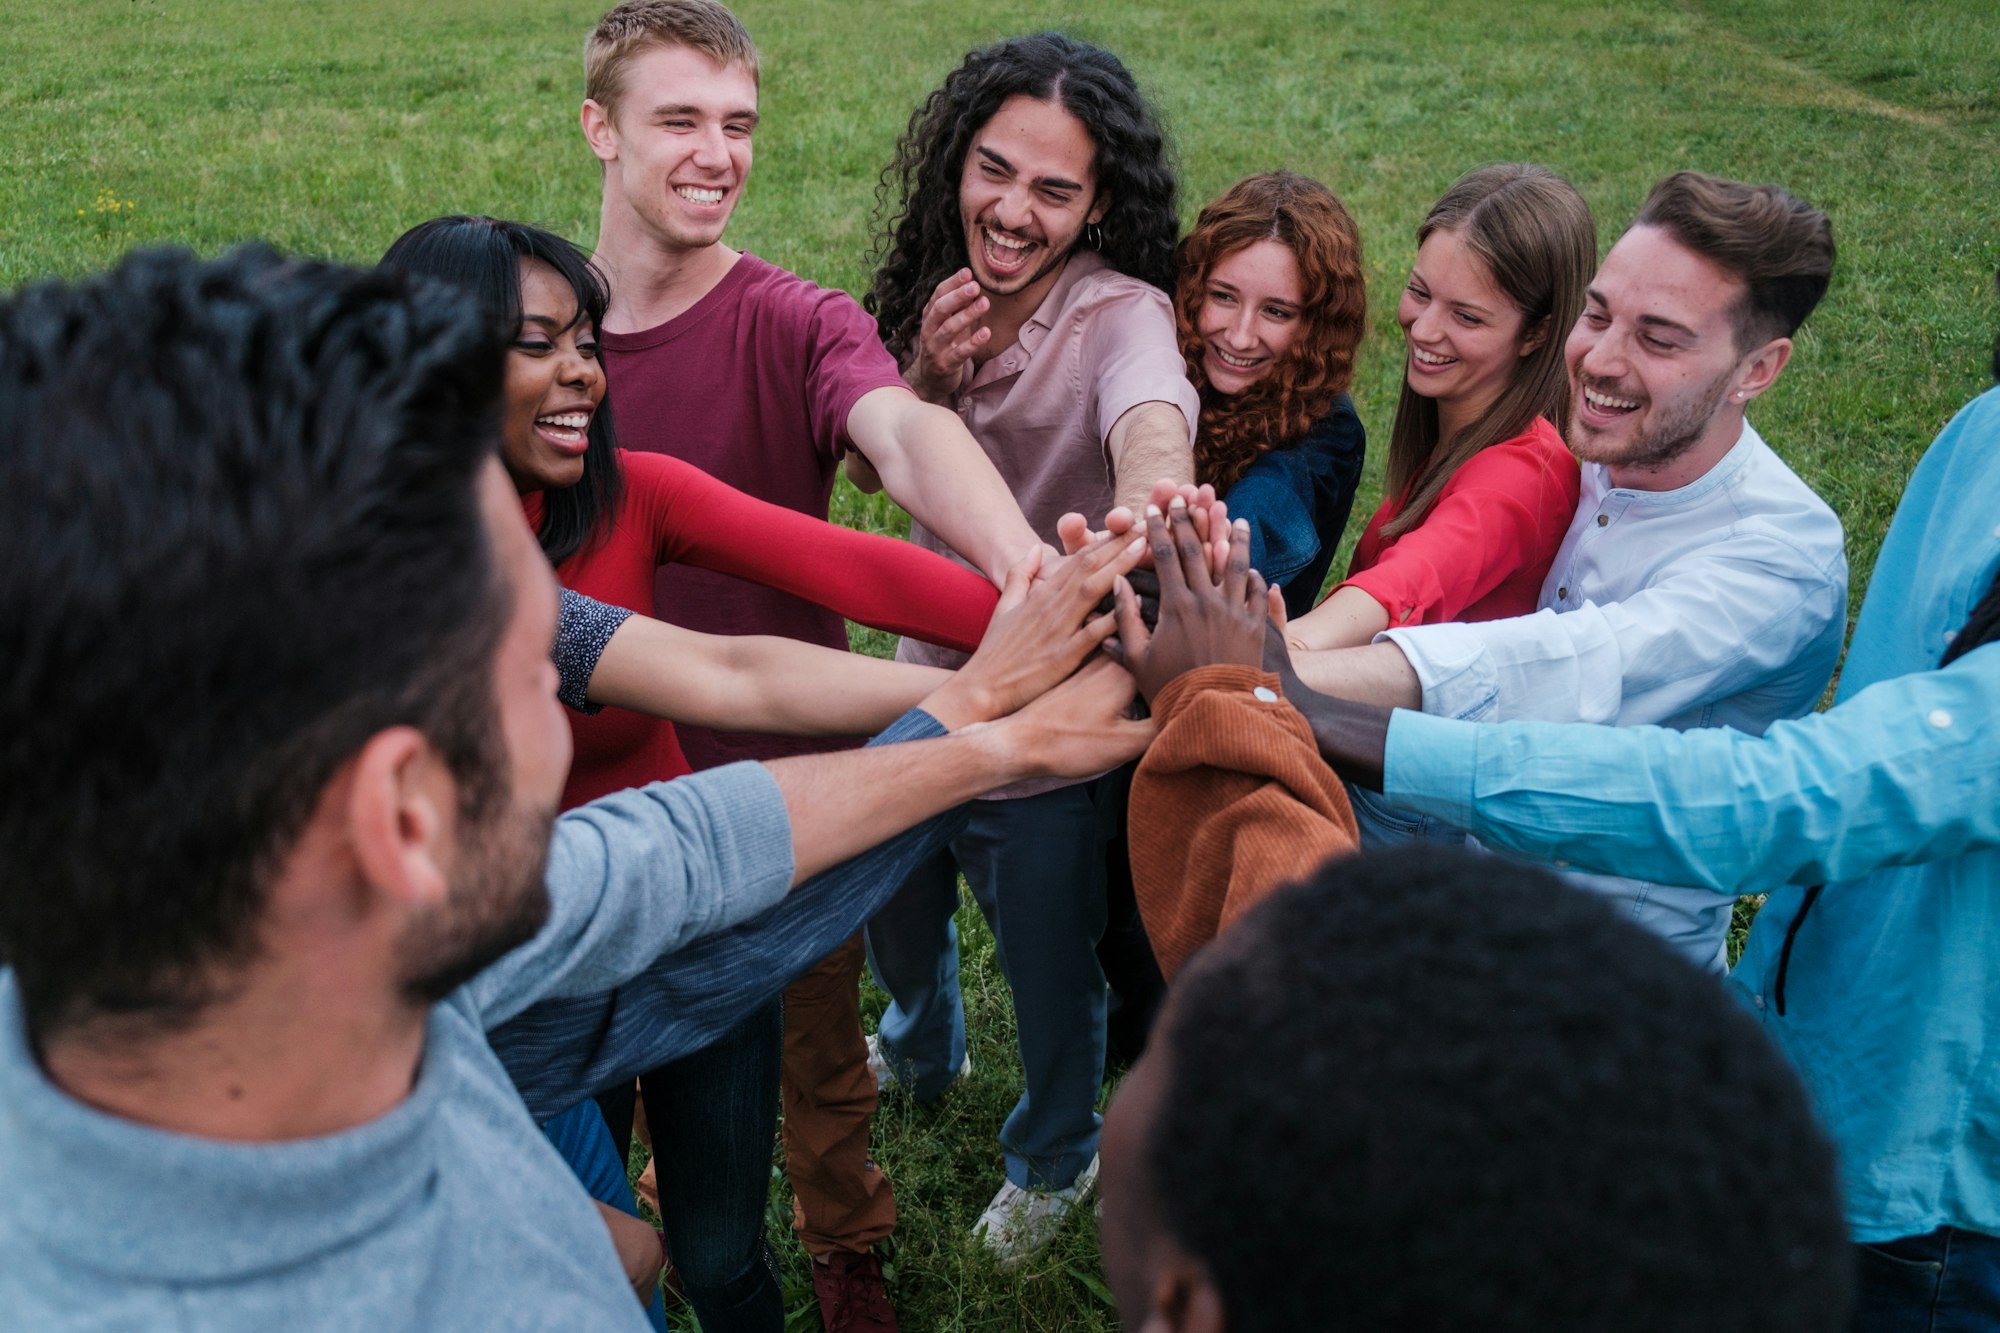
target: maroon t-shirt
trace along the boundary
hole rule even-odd
[[[879,341],[873,320],[844,292],[824,289],[744,252],[714,289],[683,314],[644,332],[600,335],[615,423],[622,447],[670,454],[751,495],[824,520],[840,456],[848,444],[844,423],[856,402],[869,391],[903,384],[897,366]],[[708,633],[780,635],[844,650],[848,645],[841,617],[813,603],[715,571],[676,564],[660,568],[653,591],[658,618]],[[830,749],[826,740],[716,732],[687,725],[678,729],[687,760],[698,770],[741,759],[759,759]]]

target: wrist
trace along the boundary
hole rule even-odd
[[[919,706],[949,732],[954,733],[998,717],[1001,713],[992,691],[975,677],[967,678],[962,667],[922,701]]]

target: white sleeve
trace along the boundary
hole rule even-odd
[[[1490,622],[1396,628],[1383,634],[1405,653],[1424,688],[1424,713],[1484,721],[1578,721],[1631,724],[1663,720],[1752,687],[1797,665],[1816,672],[1820,664],[1806,661],[1821,640],[1832,647],[1823,665],[1830,675],[1839,642],[1828,626],[1845,618],[1845,562],[1836,558],[1832,570],[1774,534],[1755,530],[1720,539],[1696,558],[1677,561],[1646,587],[1619,601]]]

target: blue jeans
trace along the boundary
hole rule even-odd
[[[639,1217],[626,1172],[624,1157],[619,1154],[596,1103],[586,1100],[541,1126],[549,1139],[593,1199],[616,1208],[630,1216]],[[666,1333],[663,1293],[656,1289],[645,1313],[656,1333]]]
[[[1856,1275],[1855,1333],[1983,1333],[2000,1327],[2000,1238],[1948,1226],[1925,1235],[1855,1245]]]
[[[764,1233],[779,1101],[778,1085],[783,1033],[782,1001],[771,1000],[706,1047],[641,1076],[668,1252],[705,1333],[782,1333],[783,1301]]]
[[[997,960],[1012,990],[1025,1089],[999,1136],[1009,1180],[1022,1187],[1066,1189],[1096,1152],[1101,1121],[1094,1109],[1104,1070],[1106,982],[1094,948],[1105,924],[1105,850],[1119,826],[1130,771],[1026,798],[975,801],[967,828],[949,847],[920,865],[867,928],[868,957],[875,976],[893,1000],[878,1027],[883,1054],[918,1099],[936,1096],[954,1075],[967,1049],[954,923],[959,869],[995,935]]]
[[[1465,834],[1429,816],[1410,811],[1389,803],[1377,792],[1348,783],[1347,791],[1356,820],[1362,848],[1366,850],[1405,846],[1416,843],[1432,843],[1459,846],[1465,843]]]

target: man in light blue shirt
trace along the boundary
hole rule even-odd
[[[1744,419],[1747,405],[1771,387],[1791,358],[1792,335],[1826,290],[1834,259],[1826,216],[1774,186],[1753,186],[1682,172],[1662,180],[1602,264],[1566,348],[1571,398],[1565,437],[1584,464],[1578,510],[1545,580],[1536,614],[1503,620],[1390,629],[1368,648],[1296,653],[1298,673],[1315,690],[1456,718],[1734,727],[1755,735],[1776,720],[1811,712],[1832,674],[1845,626],[1847,574],[1839,520]],[[1610,896],[1698,965],[1721,971],[1729,900],[1644,878],[1572,874],[1582,886]],[[1364,834],[1398,827],[1396,809],[1362,791],[1354,800]]]
[[[449,291],[246,248],[207,263],[183,252],[142,252],[88,283],[38,285],[0,303],[1,646],[10,671],[0,698],[0,1144],[0,1324],[38,1329],[645,1328],[603,1222],[528,1112],[486,1034],[536,1006],[612,992],[682,945],[740,933],[805,879],[1001,782],[1101,771],[1136,754],[1148,728],[1121,720],[1131,683],[1103,663],[1034,699],[1102,636],[1078,625],[1110,583],[1063,574],[1002,606],[988,651],[900,723],[898,745],[719,769],[607,798],[551,823],[570,753],[550,656],[557,590],[496,459],[503,338]],[[639,1035],[603,1067],[628,1079],[660,1055]]]
[[[1478,726],[1404,710],[1389,714],[1287,685],[1327,757],[1401,806],[1450,821],[1493,847],[1611,873],[1635,873],[1724,895],[1769,892],[1731,980],[1797,1066],[1841,1151],[1850,1226],[1859,1245],[1859,1331],[1949,1333],[2000,1326],[2000,582],[2000,388],[1973,401],[1941,434],[1912,477],[1883,545],[1831,710],[1774,725],[1760,738],[1729,729],[1600,728],[1516,722]]]

